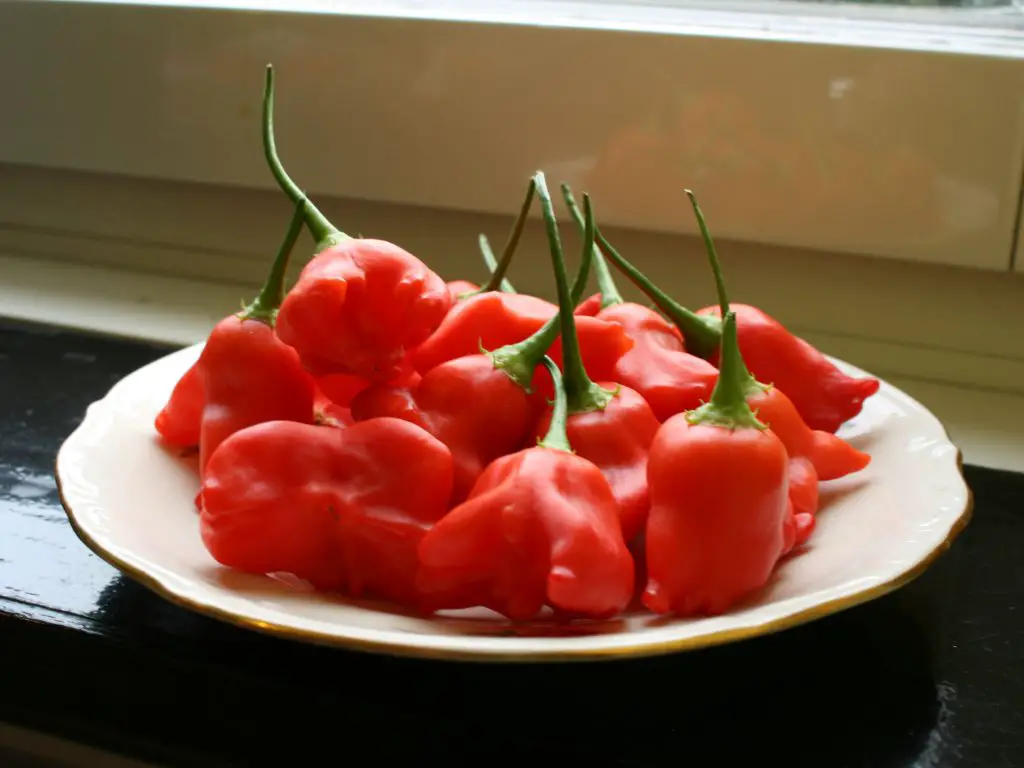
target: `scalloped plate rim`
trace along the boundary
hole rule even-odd
[[[898,388],[882,379],[882,390],[913,407],[947,446],[953,448],[950,475],[963,499],[959,510],[950,516],[944,537],[912,563],[885,579],[873,578],[858,588],[821,590],[835,595],[798,610],[784,610],[786,603],[797,601],[797,596],[770,605],[778,606],[777,615],[761,620],[744,622],[731,612],[719,618],[732,626],[707,633],[673,636],[670,631],[655,639],[645,639],[646,631],[587,635],[591,642],[581,646],[579,637],[536,637],[459,634],[418,634],[404,631],[365,629],[355,631],[346,624],[334,625],[334,630],[313,629],[286,622],[270,621],[248,613],[226,609],[215,599],[220,586],[204,596],[202,590],[180,588],[182,574],[164,572],[108,538],[74,509],[91,503],[75,490],[69,491],[69,465],[82,437],[98,427],[100,419],[113,417],[109,410],[143,373],[157,366],[168,366],[178,358],[194,360],[204,346],[200,342],[155,359],[118,380],[104,396],[87,406],[83,420],[63,442],[56,456],[55,475],[61,503],[77,536],[97,555],[126,575],[172,603],[216,619],[265,634],[317,644],[393,655],[471,661],[578,661],[641,657],[702,648],[773,633],[847,609],[885,595],[918,577],[948,548],[967,525],[973,513],[973,494],[962,473],[962,453],[950,440],[945,427],[927,408]],[[851,375],[871,375],[837,358],[828,358]],[[677,626],[686,626],[690,620],[681,620]]]

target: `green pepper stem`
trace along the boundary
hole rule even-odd
[[[496,367],[503,369],[516,383],[529,392],[534,370],[558,336],[561,329],[561,311],[543,325],[535,334],[520,342],[505,346],[488,353]],[[569,306],[574,307],[581,297],[589,276],[594,248],[585,251],[578,267],[570,293]],[[535,186],[543,207],[545,200],[551,205],[543,172],[538,171],[534,177]],[[557,222],[553,220],[553,208],[551,222],[545,214],[549,244],[554,239],[560,256],[561,250],[558,241]],[[557,277],[556,252],[552,246],[551,254]],[[564,277],[564,259],[562,267]]]
[[[531,179],[518,214],[505,246],[501,260],[492,271],[491,276],[487,283],[481,287],[480,292],[494,291],[504,286],[504,278],[508,271],[520,240],[533,199],[536,187],[535,179]],[[486,238],[481,236],[481,248],[485,256],[490,249],[488,242],[484,251]],[[493,260],[493,252],[490,256]]]
[[[284,298],[284,282],[291,253],[304,225],[305,217],[304,194],[297,203],[284,239],[280,247],[266,281],[257,297],[237,315],[243,320],[252,319],[263,321],[273,328],[278,310]]]
[[[723,275],[720,263],[714,243],[695,195],[689,188],[684,191],[691,202],[705,246],[708,257],[715,279],[721,315],[724,318],[730,308]]]
[[[624,299],[620,293],[601,250],[595,244],[593,256],[593,267],[601,297],[600,309],[624,303]],[[566,183],[562,183],[561,186],[564,202],[582,234],[585,234],[585,221],[574,198],[570,186]]]
[[[706,359],[712,357],[717,349],[721,339],[721,319],[699,315],[679,304],[651,282],[646,276],[617,252],[598,228],[596,234],[598,242],[605,255],[646,295],[652,300],[679,329],[685,338],[688,351]]]
[[[721,316],[724,319],[731,309],[723,275],[713,240],[695,195],[691,190],[686,189],[685,193],[690,199],[702,236],[715,279]],[[744,382],[744,387],[748,396],[757,392],[764,391],[767,387],[755,379],[750,373],[741,354],[737,343],[736,364],[739,379]]]
[[[537,442],[540,447],[572,453],[572,448],[567,435],[567,419],[568,415],[567,398],[562,375],[557,366],[551,358],[545,355],[542,360],[552,379],[554,387],[554,403],[549,427],[544,437]]]
[[[498,263],[486,235],[480,234],[478,240],[480,252],[483,260],[488,270],[492,275],[498,269]],[[518,292],[507,278],[502,278],[500,282],[499,288],[501,292],[514,294]],[[468,295],[475,295],[483,290],[479,290],[468,293]]]
[[[571,300],[562,248],[558,238],[558,226],[550,196],[541,178],[538,185],[538,193],[545,222],[554,268],[559,304],[564,375],[563,380],[569,411],[572,414],[603,410],[616,394],[598,386],[587,374],[581,355],[573,309],[574,304]],[[594,216],[589,196],[584,195],[585,220],[583,258],[589,253],[593,259],[594,249]]]
[[[351,238],[334,226],[314,204],[310,201],[286,172],[277,153],[274,132],[274,74],[273,65],[267,64],[263,104],[262,134],[265,156],[271,171],[279,186],[297,206],[302,200],[305,223],[317,244],[316,249],[317,253],[340,242]]]
[[[688,413],[686,417],[690,424],[706,424],[730,429],[751,428],[762,430],[767,428],[745,402],[750,393],[750,375],[747,371],[738,345],[735,313],[730,311],[724,318],[718,379],[709,402]]]

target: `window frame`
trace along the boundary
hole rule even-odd
[[[278,66],[278,143],[290,171],[312,195],[500,214],[514,210],[522,182],[537,166],[584,189],[591,168],[612,153],[608,146],[632,131],[671,152],[696,126],[649,127],[670,104],[664,93],[698,65],[707,68],[685,86],[712,102],[721,93],[730,101],[698,127],[739,149],[754,164],[730,177],[732,188],[755,187],[744,200],[721,191],[708,207],[717,236],[766,244],[996,270],[1012,270],[1024,172],[1024,30],[982,26],[978,12],[963,11],[972,23],[952,27],[941,13],[911,24],[899,8],[881,13],[781,1],[768,13],[751,2],[689,3],[673,8],[647,3],[551,0],[503,0],[485,4],[454,0],[427,4],[413,0],[179,0],[17,0],[0,5],[0,29],[14,30],[0,53],[0,71],[17,120],[0,122],[0,163],[152,179],[266,190],[273,185],[259,154],[258,117],[263,61]],[[641,173],[627,179],[632,166],[651,164],[658,147],[608,173],[594,194],[603,223],[642,230],[694,234],[692,217],[666,195],[688,181],[682,171],[648,188]],[[902,137],[904,150],[923,131],[898,98],[944,89],[943,97],[924,102],[935,134],[911,181],[887,170],[900,162],[884,141],[864,143],[856,168],[873,169],[872,193],[826,170],[805,183],[810,147],[834,161],[848,153],[842,120]],[[782,112],[807,110],[817,122],[783,148],[791,154],[785,183],[765,172],[748,125],[798,126]],[[854,87],[884,88],[891,77],[895,94],[881,111],[870,98],[835,111],[824,93],[809,90],[816,73],[855,70]],[[609,85],[605,96],[639,115],[621,120],[594,87],[582,94],[567,86],[586,76]],[[723,174],[728,160],[715,158],[692,185],[698,190]],[[358,76],[341,78],[354,48],[370,56]],[[942,187],[949,169],[987,168],[970,185],[955,177]],[[937,201],[925,214],[916,209],[924,190]],[[990,123],[969,127],[979,108],[989,108]],[[970,138],[956,142],[956,124],[966,122]],[[449,176],[438,157],[457,159]],[[889,195],[884,206],[870,202],[873,194]],[[768,79],[789,71],[793,83]],[[455,71],[478,70],[459,81]]]

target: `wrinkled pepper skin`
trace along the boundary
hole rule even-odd
[[[747,403],[783,442],[791,459],[806,458],[813,466],[818,479],[824,481],[833,480],[864,469],[871,461],[870,455],[856,449],[840,437],[825,431],[812,429],[804,422],[790,398],[780,388],[768,387],[747,396]]]
[[[407,351],[421,344],[438,328],[453,303],[444,281],[411,254],[386,240],[350,239],[338,243],[320,252],[307,264],[282,304],[277,317],[277,331],[282,341],[296,349],[305,367],[316,377],[335,373],[352,374],[370,381],[387,381],[399,375]]]
[[[680,414],[663,423],[650,450],[649,473],[651,504],[647,528],[647,555],[648,583],[642,600],[655,613],[687,616],[720,614],[766,583],[784,550],[784,529],[788,516],[787,454],[780,440],[768,430],[736,429],[690,424],[686,414]]]
[[[545,605],[567,615],[605,619],[625,609],[633,593],[634,563],[622,537],[615,498],[601,471],[591,462],[567,452],[538,446],[495,460],[481,475],[467,501],[455,508],[425,535],[419,546],[420,568],[416,583],[427,611],[485,606],[516,622],[534,619]]]
[[[782,442],[753,412],[746,400],[752,380],[738,348],[736,314],[728,311],[722,334],[722,368],[709,402],[694,411],[678,414],[662,424],[651,447],[648,468],[651,505],[646,532],[648,581],[641,601],[655,613],[689,616],[721,614],[767,582],[778,560],[795,545],[805,519],[796,517],[789,495],[789,457]]]
[[[567,417],[567,431],[569,442],[576,454],[597,466],[608,481],[616,501],[624,540],[630,543],[644,527],[650,506],[647,473],[649,451],[660,424],[647,403],[635,390],[609,382],[598,382],[598,386],[617,393],[601,410],[573,413]],[[550,409],[536,426],[535,437],[544,436],[550,426],[551,414]]]
[[[303,225],[304,198],[299,197],[289,227],[266,280],[258,296],[240,312],[222,319],[212,330],[197,361],[178,383],[165,409],[156,419],[156,428],[161,434],[172,433],[179,439],[193,438],[198,428],[200,474],[221,442],[238,431],[265,421],[286,420],[309,424],[314,419],[314,402],[317,392],[313,379],[303,368],[294,350],[281,342],[274,330],[274,321],[284,293],[284,278],[291,252]],[[198,409],[200,413],[198,422],[193,420]]]
[[[452,453],[454,476],[452,503],[457,504],[465,499],[485,467],[499,457],[515,452],[523,446],[536,415],[535,406],[527,392],[486,355],[478,354],[454,359],[430,369],[418,384],[404,389],[378,386],[360,393],[352,403],[353,418],[357,421],[383,416],[404,419],[421,427],[444,443]]]
[[[621,303],[602,310],[596,315],[598,319],[619,324],[633,341],[633,346],[617,359],[609,379],[637,391],[646,401],[661,422],[678,413],[695,408],[709,399],[718,375],[718,369],[709,362],[686,352],[684,343],[678,329],[653,310],[635,303]]]
[[[415,601],[414,581],[418,565],[416,550],[425,532],[445,514],[451,491],[452,466],[449,452],[440,442],[416,426],[396,419],[374,419],[343,429],[328,429],[289,422],[267,422],[237,433],[223,443],[210,460],[202,488],[201,537],[210,554],[222,565],[254,574],[291,573],[319,589],[410,603]]]
[[[412,352],[411,359],[416,370],[421,374],[454,358],[481,353],[481,348],[491,350],[522,341],[535,333],[557,313],[557,307],[550,302],[525,294],[513,294],[491,291],[470,297],[454,305],[434,334]]]
[[[371,382],[361,377],[348,374],[331,374],[324,376],[316,377],[317,386],[334,404],[346,407],[350,406],[355,396],[371,386]],[[398,374],[392,379],[384,383],[389,386],[400,387],[413,386],[419,381],[420,377],[407,357],[402,363]]]
[[[602,293],[596,293],[586,298],[577,305],[574,311],[575,316],[595,316],[601,311],[603,298]]]
[[[834,434],[843,423],[859,414],[866,399],[878,392],[880,381],[874,377],[854,378],[842,372],[819,351],[807,342],[791,333],[777,321],[755,307],[734,303],[731,308],[736,312],[740,347],[749,369],[758,380],[779,387],[789,398],[809,428]],[[698,314],[721,317],[719,306],[700,309]],[[717,365],[717,355],[711,359]]]
[[[176,384],[166,404],[157,415],[153,426],[166,444],[181,448],[198,447],[200,440],[202,417],[205,400],[202,377],[195,362]]]
[[[836,435],[823,431],[810,429],[803,421],[794,404],[782,390],[776,387],[763,387],[755,382],[750,387],[746,402],[757,414],[759,419],[768,425],[785,446],[790,460],[790,497],[796,513],[816,514],[818,510],[818,480],[832,480],[862,470],[870,463],[870,456],[854,448]]]
[[[312,378],[302,365],[295,350],[281,342],[269,325],[262,321],[231,316],[221,321],[212,331],[200,356],[198,366],[202,378],[205,398],[201,429],[200,452],[200,467],[205,468],[211,456],[225,439],[244,428],[270,421],[289,421],[311,425],[314,415],[315,385]]]

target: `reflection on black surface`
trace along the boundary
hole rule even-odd
[[[102,591],[97,617],[104,625],[137,629],[136,641],[175,654],[195,665],[193,673],[210,685],[223,675],[235,689],[218,694],[235,709],[229,723],[219,719],[217,729],[237,730],[239,739],[249,727],[265,727],[316,740],[335,737],[316,711],[342,712],[348,728],[377,732],[387,723],[402,723],[423,760],[423,740],[433,743],[439,757],[492,741],[527,758],[533,750],[604,764],[613,758],[637,765],[665,765],[694,758],[704,748],[721,766],[779,755],[790,765],[865,766],[915,766],[925,755],[938,760],[951,745],[939,718],[951,695],[934,682],[927,626],[905,609],[897,595],[778,635],[702,651],[636,661],[591,664],[509,666],[399,660],[301,645],[240,630],[175,607],[128,579],[119,578]],[[281,686],[302,700],[267,714],[265,703]],[[276,737],[266,737],[260,749],[273,749]],[[234,680],[239,674],[247,680],[242,687]],[[228,660],[231,668],[217,671]]]

